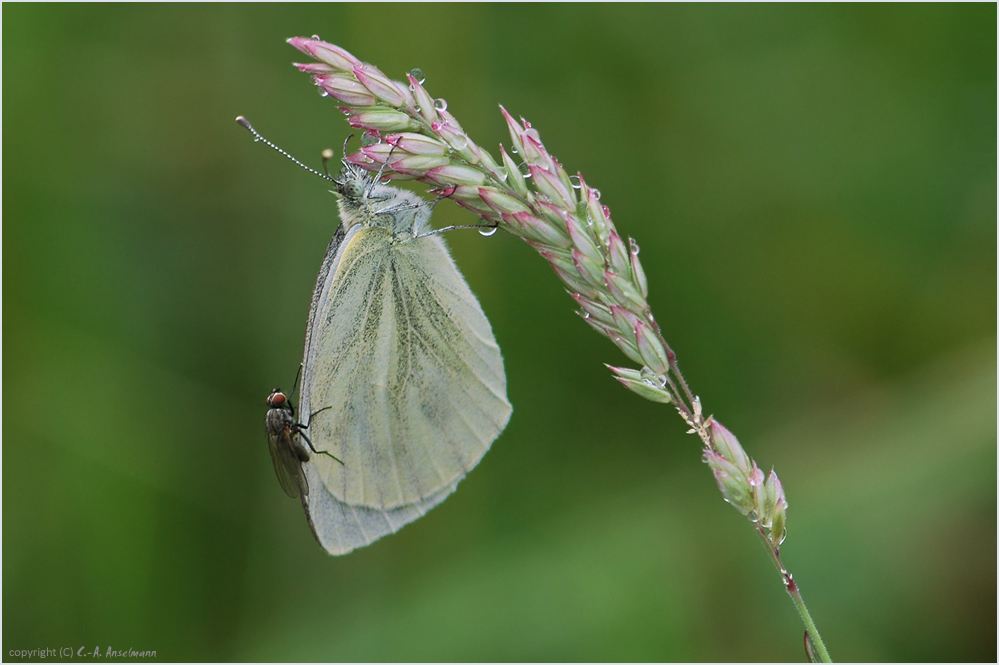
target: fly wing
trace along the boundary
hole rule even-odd
[[[342,466],[314,456],[320,480],[335,500],[351,506],[388,511],[442,499],[480,459],[505,426],[511,414],[501,356],[486,317],[437,236],[393,243],[390,232],[375,227],[356,231],[351,229],[317,302],[303,376],[302,399],[313,411],[331,405],[310,424],[310,438],[318,450],[328,450],[346,463]]]
[[[298,435],[290,428],[283,428],[280,432],[274,432],[268,431],[268,441],[270,453],[276,474],[283,491],[292,498],[308,495],[309,489],[305,474],[300,461],[293,452],[291,437]]]

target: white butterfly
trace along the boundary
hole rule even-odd
[[[363,170],[346,163],[336,183],[342,221],[329,246],[318,275],[308,319],[302,375],[300,411],[313,414],[308,429],[311,448],[326,455],[302,455],[289,462],[301,462],[307,489],[300,495],[316,539],[332,554],[344,554],[397,530],[445,500],[468,471],[476,465],[508,422],[512,409],[506,397],[506,383],[501,355],[486,318],[439,236],[432,234],[429,222],[432,206],[415,194],[379,182]],[[291,438],[301,433],[297,424]],[[306,449],[298,443],[296,454]]]

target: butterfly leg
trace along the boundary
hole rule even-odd
[[[489,224],[467,225],[455,225],[433,230],[419,235],[416,237],[424,237],[436,235],[455,230],[466,229],[476,229],[481,231],[487,229],[491,230],[498,228],[498,223],[494,222]]]
[[[426,208],[428,212],[427,218],[440,201],[450,197],[456,188],[453,185],[442,190],[439,190],[440,194],[428,203],[424,201],[418,203],[395,207],[390,207],[377,211],[376,215],[392,213],[404,210],[422,208]]]
[[[372,191],[375,185],[380,182],[383,176],[385,169],[389,162],[395,150],[398,145],[398,141],[393,144],[384,162],[382,162],[381,166],[375,178],[371,182],[365,195],[366,198],[370,197]]]

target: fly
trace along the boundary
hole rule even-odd
[[[265,402],[269,408],[265,421],[270,452],[277,477],[284,492],[292,498],[304,497],[309,494],[309,485],[302,465],[310,460],[310,451],[315,454],[324,454],[343,464],[343,462],[328,452],[316,450],[303,430],[308,429],[308,424],[299,423],[296,418],[294,408],[287,396],[278,389],[274,389]]]

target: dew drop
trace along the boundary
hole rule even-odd
[[[524,179],[530,179],[532,176],[530,169],[526,162],[519,164],[519,169]]]
[[[636,241],[633,239],[629,238],[630,252],[633,256],[637,256],[639,254],[640,248]]]
[[[340,109],[344,116],[350,117],[353,115],[352,110],[346,107],[341,107]]]
[[[529,137],[540,144],[540,134],[536,129],[530,128],[524,131],[524,135]]]
[[[450,145],[454,150],[458,151],[462,150],[467,147],[468,141],[466,136],[462,134],[458,134],[450,141]]]
[[[508,171],[504,168],[499,168],[492,174],[501,182],[506,182],[509,176]]]
[[[787,536],[787,531],[785,528],[782,532],[780,537],[778,541],[778,546],[782,545]]]
[[[324,88],[320,87],[318,89],[318,94],[322,97],[327,97],[330,95],[329,94]]]
[[[478,233],[484,237],[489,237],[495,234],[498,230],[498,226],[491,226],[486,228],[479,228]]]
[[[380,133],[376,130],[366,130],[361,137],[361,143],[362,147],[365,147],[381,143],[382,139]]]
[[[592,196],[596,199],[599,200],[601,195],[601,193],[599,189],[594,188],[590,188],[590,192],[592,192]]]
[[[581,185],[580,180],[578,175],[570,176],[570,182],[573,189],[580,189]]]
[[[447,108],[447,104],[446,100],[442,98],[434,99],[434,108],[439,111],[445,111]]]
[[[409,73],[418,83],[422,85],[426,80],[424,72],[419,68],[413,68]],[[411,91],[413,88],[411,86]]]
[[[759,522],[759,518],[756,512],[754,511],[750,511],[747,515],[747,517],[750,521],[751,522],[755,524]]]
[[[313,40],[317,41],[321,41],[321,37],[320,39],[319,35],[313,34],[311,38]]]

